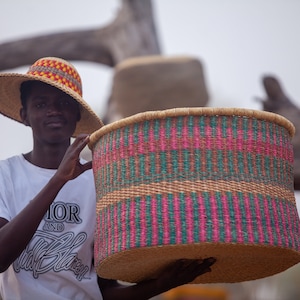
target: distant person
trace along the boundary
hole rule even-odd
[[[118,284],[117,281],[98,278],[93,265],[93,247],[96,216],[96,195],[91,163],[80,158],[80,154],[89,141],[89,134],[103,126],[101,121],[82,98],[81,79],[75,68],[68,62],[59,58],[47,57],[38,60],[31,66],[26,74],[0,74],[0,113],[31,127],[33,139],[32,151],[0,161],[0,293],[3,299],[53,300],[58,299],[74,300],[79,299],[123,299],[148,299],[172,288],[192,281],[198,276],[210,271],[210,267],[215,261],[214,257],[201,260],[178,260],[164,271],[159,278],[128,286]],[[71,136],[76,137],[71,145]],[[3,140],[2,147],[8,147]]]

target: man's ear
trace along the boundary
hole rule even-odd
[[[20,112],[20,116],[23,124],[27,126],[30,126],[29,121],[28,123],[26,109],[23,108],[25,107],[21,107]]]

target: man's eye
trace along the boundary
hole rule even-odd
[[[47,105],[43,102],[39,103],[37,103],[36,102],[35,107],[40,109],[41,108],[45,108],[46,106]]]
[[[67,99],[62,99],[61,101],[60,99],[60,104],[64,106],[66,106],[70,105],[70,101]]]

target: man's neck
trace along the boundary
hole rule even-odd
[[[34,149],[30,152],[24,155],[25,159],[29,161],[31,163],[39,167],[49,169],[57,169],[59,166],[61,162],[68,147],[68,145],[64,146],[65,145],[62,145],[58,147],[57,146],[49,147],[34,147]]]

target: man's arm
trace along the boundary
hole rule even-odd
[[[208,258],[203,260],[191,259],[183,259],[175,261],[174,263],[170,265],[162,272],[158,278],[145,281],[132,285],[122,285],[113,280],[110,280],[99,278],[98,283],[104,300],[128,300],[133,299],[146,300],[176,287],[193,281],[197,277],[203,274],[211,271],[211,266],[215,263],[216,259],[214,258]]]
[[[4,272],[10,265],[21,253],[27,245],[36,231],[41,221],[51,204],[54,200],[58,193],[67,181],[75,178],[88,169],[92,167],[91,163],[81,165],[78,160],[80,153],[88,142],[88,137],[82,135],[76,139],[72,145],[68,149],[57,171],[47,184],[17,216],[9,222],[1,217],[0,222],[0,272]]]

